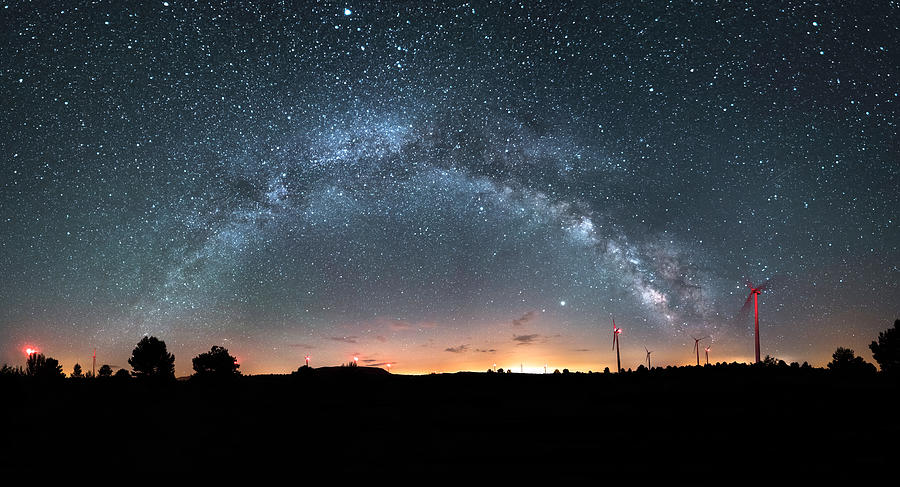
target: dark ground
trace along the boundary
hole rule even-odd
[[[187,381],[153,386],[134,380],[66,380],[43,384],[17,377],[0,381],[4,425],[0,469],[5,472],[40,466],[42,462],[63,462],[83,470],[128,469],[148,465],[156,472],[188,470],[225,473],[239,470],[317,473],[359,479],[361,475],[390,470],[399,475],[446,471],[449,475],[487,470],[499,476],[549,472],[561,479],[621,473],[746,476],[760,467],[770,474],[785,469],[853,477],[860,473],[895,469],[900,431],[897,385],[881,376],[837,377],[824,371],[723,366],[706,368],[656,369],[652,373],[541,375],[468,373],[424,376],[400,376],[351,370],[288,376],[251,376],[228,383]]]

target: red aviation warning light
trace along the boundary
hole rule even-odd
[[[613,344],[612,348],[616,351],[617,359],[617,372],[620,372],[622,370],[621,367],[619,347],[619,336],[623,330],[616,326],[614,319],[612,319],[613,331]]]

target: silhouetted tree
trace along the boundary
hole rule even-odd
[[[833,361],[827,364],[827,368],[834,372],[845,374],[875,373],[876,369],[874,365],[864,361],[862,357],[855,356],[854,350],[848,348],[838,347],[833,354]]]
[[[73,368],[73,371],[70,377],[75,378],[83,378],[82,368],[80,364],[76,363]]]
[[[893,374],[900,375],[900,319],[895,320],[893,328],[880,332],[877,341],[873,341],[869,346],[875,360],[879,365],[882,371],[888,374]]]
[[[132,367],[135,375],[139,377],[143,377],[165,379],[174,379],[174,355],[167,352],[166,346],[165,342],[154,337],[150,336],[146,336],[137,344],[132,353],[132,357],[127,360]]]
[[[24,369],[20,366],[15,367],[4,364],[0,369],[0,376],[6,377],[21,376],[25,375]]]
[[[557,375],[561,373],[559,369],[555,369],[553,373],[555,375]]]
[[[112,369],[110,365],[104,364],[98,370],[98,377],[109,377],[113,375]]]
[[[772,357],[768,355],[766,355],[762,361],[759,363],[763,366],[770,367],[777,366],[778,364],[778,360],[774,357]]]
[[[115,378],[120,379],[130,379],[131,375],[129,371],[123,368],[120,368],[114,375]]]
[[[211,351],[203,353],[192,359],[193,367],[196,377],[212,377],[225,378],[240,375],[238,370],[239,366],[236,362],[236,358],[230,355],[227,349],[217,346],[212,346]]]
[[[26,360],[26,375],[38,378],[59,378],[64,377],[61,366],[57,360],[39,353],[31,353]]]
[[[496,371],[501,374],[504,373],[504,369],[502,368],[500,368]]]

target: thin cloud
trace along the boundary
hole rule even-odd
[[[344,336],[340,337],[329,337],[330,340],[347,343],[354,344],[356,344],[359,337],[357,336]]]
[[[532,344],[542,336],[538,334],[527,334],[525,335],[514,335],[513,338],[514,341],[518,342],[517,345],[528,345]]]
[[[529,311],[524,314],[518,318],[512,320],[512,325],[518,327],[523,325],[533,319],[535,312],[533,311]]]
[[[413,327],[409,323],[402,321],[398,320],[396,321],[392,321],[389,325],[389,329],[392,331],[404,331],[409,330]]]
[[[498,350],[494,349],[475,349],[475,352],[488,353],[494,353]]]
[[[469,349],[469,345],[465,344],[461,344],[461,345],[455,347],[451,347],[445,348],[445,351],[455,353],[461,353],[465,352]]]
[[[380,342],[386,342],[387,340],[388,339],[384,336],[380,335],[378,336],[376,336],[376,340],[377,340]]]
[[[439,326],[437,322],[410,322],[397,319],[399,320],[393,320],[388,323],[388,329],[393,332],[407,331],[417,329],[433,329]]]

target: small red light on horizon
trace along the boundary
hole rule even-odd
[[[38,352],[39,351],[35,348],[30,347],[26,347],[24,351],[25,351],[26,355],[30,356],[31,355]]]

